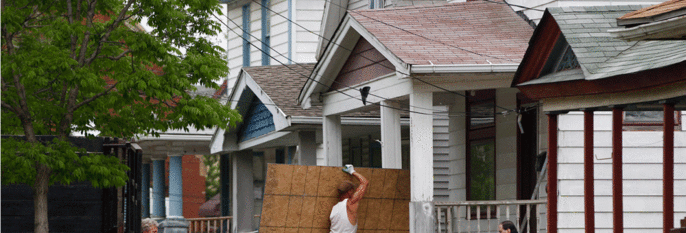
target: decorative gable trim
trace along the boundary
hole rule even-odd
[[[394,67],[388,60],[365,39],[362,36],[357,42],[350,55],[339,72],[335,80],[332,84],[328,92],[351,86],[367,81],[395,72],[395,70],[390,68]]]
[[[340,26],[332,38],[332,42],[327,46],[321,58],[315,66],[309,80],[305,84],[298,98],[298,102],[303,108],[307,109],[314,103],[319,103],[319,98],[312,99],[313,94],[327,92],[344,65],[351,53],[352,48],[354,48],[360,38],[364,38],[368,42],[395,67],[396,72],[407,74],[409,73],[409,65],[405,63],[396,56],[358,22],[354,18],[347,14]]]
[[[239,134],[244,132],[244,124],[249,123],[246,118],[234,128],[227,130],[217,129],[211,139],[210,152],[214,154],[239,150],[239,148],[245,148],[245,143],[255,144],[254,139],[273,134],[290,126],[290,124],[285,114],[271,99],[245,70],[241,69],[235,86],[229,96],[227,104],[233,109],[237,109],[245,118],[253,106],[250,105],[260,106],[261,113],[257,114],[262,116],[267,115],[271,115],[271,121],[273,125],[273,130],[270,125],[268,132],[266,129],[258,130],[257,134],[247,135],[250,137],[239,137]]]

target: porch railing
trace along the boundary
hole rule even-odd
[[[186,221],[188,221],[189,225],[188,233],[222,233],[231,231],[231,222],[232,216],[222,216],[218,217],[213,217],[191,218],[187,218]],[[259,219],[261,215],[256,215],[253,217]]]
[[[474,201],[452,202],[434,202],[434,210],[436,214],[436,229],[438,233],[447,232],[445,233],[462,232],[470,233],[475,232],[497,232],[498,226],[502,221],[509,220],[513,222],[517,226],[518,232],[526,233],[541,232],[545,232],[544,225],[541,221],[545,214],[545,210],[546,200],[506,200],[502,201]]]

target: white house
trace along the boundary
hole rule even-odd
[[[239,0],[228,2],[226,19],[222,19],[229,27],[227,32],[228,42],[227,55],[230,74],[228,80],[229,90],[233,88],[239,73],[242,67],[302,63],[311,63],[316,61],[315,56],[316,47],[319,39],[320,25],[325,1],[321,0]]]

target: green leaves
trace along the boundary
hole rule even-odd
[[[55,139],[53,141],[45,143],[30,143],[23,140],[12,138],[3,138],[1,142],[2,144],[2,183],[6,184],[21,183],[32,185],[36,178],[35,162],[37,162],[48,166],[52,171],[49,181],[50,185],[56,182],[67,185],[74,181],[90,181],[94,187],[104,188],[108,187],[124,185],[128,178],[125,172],[130,169],[125,165],[120,163],[116,157],[99,154],[88,154],[82,149],[75,147],[68,142]]]

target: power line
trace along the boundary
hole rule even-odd
[[[299,72],[287,65],[283,63],[270,54],[267,53],[256,45],[250,42],[249,44],[279,63],[283,66],[289,69],[297,74],[315,82],[316,83],[325,87],[331,87],[325,84],[324,84],[317,80],[310,78],[310,77]],[[370,104],[376,105],[381,107],[385,107],[389,108],[408,112],[413,113],[425,115],[434,115],[429,113],[421,112],[393,107],[392,106],[384,105],[378,103],[370,102]],[[337,89],[333,91],[335,91],[351,98],[356,99],[362,101],[362,99],[351,95]],[[234,33],[238,34],[227,25],[224,23],[225,26]],[[226,18],[230,21],[236,25],[238,25],[232,19]],[[271,46],[268,45],[266,46],[274,50]],[[213,16],[219,20],[217,16],[215,15]],[[293,61],[284,56],[287,59],[293,62]],[[254,37],[252,34],[248,33],[249,34]],[[241,28],[244,32],[246,31]]]
[[[352,51],[352,50],[334,42],[333,41],[315,33],[312,31],[297,23],[277,12],[253,0],[257,4],[282,17],[290,22],[323,39],[329,41],[329,44],[333,43],[342,48],[347,50]],[[281,56],[298,65],[308,70],[300,64],[291,60],[276,50],[267,45],[263,42],[250,33],[241,28],[239,25],[229,18],[226,18],[244,32],[264,44],[268,47],[276,52]],[[457,92],[452,91],[430,83],[417,77],[413,77],[406,73],[400,72],[422,82],[447,92],[458,95],[463,97],[468,98],[467,96]],[[430,39],[418,34],[416,34],[381,21],[364,15],[363,16],[375,20],[384,24],[413,34],[424,38],[430,40]],[[495,105],[497,107],[506,111],[500,113],[504,115],[508,112],[516,112],[516,110],[509,109],[501,106]],[[479,55],[486,56],[490,55],[479,54],[475,52],[467,50],[451,45],[444,44],[446,45]],[[390,101],[396,102],[398,101],[393,100],[380,96],[370,93],[370,95],[379,98]],[[224,23],[215,15],[214,17],[226,26],[230,30],[238,35],[233,29]],[[320,85],[331,88],[329,86],[324,84],[316,80],[309,77],[306,78],[316,82]],[[352,98],[359,99],[342,92],[338,90],[336,91]],[[391,70],[396,69],[393,67],[389,67],[384,64],[379,64]],[[362,55],[359,55],[362,57],[373,62],[373,60]],[[434,110],[413,106],[409,106],[411,107],[423,109],[428,110]],[[339,5],[334,3],[327,0],[328,2],[337,6],[342,7]],[[263,50],[253,45],[255,47],[259,50],[266,54]],[[410,110],[401,109],[400,110],[413,112]],[[377,103],[372,103],[376,105],[385,106]],[[493,57],[500,60],[504,58]],[[356,69],[348,72],[351,72],[360,69]],[[269,56],[275,60],[276,60],[273,56]],[[349,86],[339,83],[344,86],[349,87]],[[297,73],[303,76],[303,74]],[[390,107],[389,105],[384,107]],[[465,114],[469,114],[466,111]],[[443,43],[438,41],[436,42]],[[354,12],[358,14],[360,13]],[[283,63],[279,62],[283,65]],[[333,81],[337,83],[339,82]]]
[[[287,17],[256,1],[257,0],[251,0],[254,2],[264,8],[276,14],[299,27],[304,29],[308,32],[317,36],[327,41],[327,47],[331,44],[333,44],[348,51],[353,52],[352,50],[334,42],[332,39],[328,39],[320,35],[293,21]],[[469,97],[460,93],[446,89],[430,83],[424,80],[417,77],[414,77],[409,74],[400,71],[396,71],[409,77],[413,79],[416,79],[422,82],[442,90],[468,99]],[[431,41],[431,39],[424,37],[424,36],[412,33],[406,30],[386,23],[376,19],[371,18],[367,16],[361,15],[369,18],[390,26],[394,27],[407,32],[426,39]],[[479,55],[486,56],[490,55],[481,54],[437,41],[438,42],[448,46],[451,46],[459,49],[465,51]],[[324,0],[342,9],[348,9],[340,5],[332,2],[331,0]],[[497,107],[506,111],[516,112],[516,110],[509,109],[501,106],[495,105]],[[393,101],[381,96],[370,93],[369,95],[386,100]],[[367,60],[373,62],[377,62],[363,55],[359,54],[359,56]],[[395,67],[389,67],[382,63],[378,64],[389,69],[395,70]],[[361,14],[352,10],[349,12],[353,12],[359,14]],[[515,62],[509,59],[505,59],[506,60]],[[499,59],[503,59],[503,58],[493,57]],[[443,7],[442,6],[433,6],[436,7]],[[234,24],[239,27],[235,22]]]

